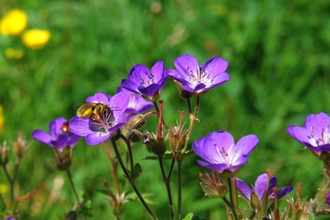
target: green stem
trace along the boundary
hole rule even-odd
[[[11,205],[15,204],[14,203],[14,186],[15,180],[17,175],[20,162],[20,159],[17,159],[15,165],[14,169],[13,176],[11,177],[7,169],[6,164],[1,165],[3,166],[3,168],[4,172],[7,179],[9,183],[10,187],[10,197]]]
[[[191,105],[190,98],[186,98],[187,103],[189,112],[190,115],[192,112]]]
[[[159,112],[159,108],[156,101],[153,101],[154,106],[156,111]]]
[[[171,219],[175,219],[172,196],[171,192],[170,183],[170,178],[167,178],[165,173],[163,161],[163,157],[162,156],[158,156],[158,159],[161,170],[162,175],[163,179],[164,184],[165,183],[168,196],[168,200],[170,213]]]
[[[235,214],[233,210],[234,210],[232,203],[224,196],[222,198],[228,207],[229,207],[233,214],[235,219],[237,220],[237,216],[235,216]]]
[[[173,152],[173,156],[169,172],[167,178],[170,179],[171,177],[174,166],[175,160],[176,162],[177,155],[178,153],[174,151]]]
[[[182,201],[182,161],[181,157],[178,161],[177,159],[177,168],[178,176],[177,174],[178,194],[178,219],[181,219],[181,215]]]
[[[113,137],[110,138],[112,144],[118,161],[124,173],[126,178],[128,179],[129,183],[138,197],[141,202],[149,214],[151,218],[155,220],[158,219],[151,210],[145,201],[135,184],[134,179],[134,178],[132,179],[130,174],[125,167],[123,162],[119,151],[115,141]]]
[[[185,152],[188,145],[188,142],[190,138],[194,125],[194,124],[197,119],[198,112],[199,110],[200,98],[198,95],[196,98],[196,104],[195,109],[193,114],[190,113],[190,124],[186,138],[185,145],[183,149],[182,148],[182,153]]]
[[[73,182],[71,173],[69,169],[67,169],[66,172],[68,176],[70,184],[75,196],[77,201],[80,207],[80,205],[81,205],[79,197],[76,190]],[[83,213],[83,218],[86,219],[86,217]]]
[[[239,211],[238,208],[238,195],[237,190],[236,179],[235,177],[233,178],[228,178],[228,183],[230,195],[230,201],[231,199],[230,205],[231,203],[230,207],[233,213],[235,219],[237,220],[239,219],[238,216]]]
[[[79,197],[77,193],[73,182],[71,173],[69,169],[67,169],[66,172],[68,176],[70,184],[75,196],[77,201],[80,202]]]
[[[109,144],[106,140],[104,143],[106,147],[107,151],[107,155],[110,163],[110,169],[114,185],[115,185],[116,192],[117,192],[119,196],[121,193],[118,177],[117,170],[114,168],[117,167],[113,159],[113,156],[112,156]]]
[[[134,164],[133,155],[130,139],[134,136],[130,135],[128,139],[123,135],[121,134],[120,136],[125,142],[126,143],[129,154],[129,159],[131,168],[130,172],[131,171],[132,174],[134,169]]]

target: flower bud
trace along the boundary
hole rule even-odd
[[[147,132],[147,138],[144,142],[148,147],[155,155],[160,156],[164,155],[166,151],[166,138],[162,136],[161,138],[157,138],[155,134]]]
[[[257,195],[254,191],[252,191],[251,196],[250,204],[253,209],[256,210],[260,210],[261,206],[259,199]]]
[[[0,145],[0,165],[4,165],[3,166],[7,164],[9,160],[8,156],[8,152],[9,148],[6,146],[6,142],[4,142],[3,145]]]
[[[227,185],[225,183],[222,176],[216,173],[211,172],[205,174],[199,173],[199,177],[201,181],[200,184],[201,187],[206,195],[210,197],[221,197],[225,196],[228,191]]]
[[[112,210],[112,213],[117,216],[121,216],[124,208],[124,204],[128,202],[129,201],[127,196],[126,196],[125,192],[123,192],[120,194],[116,193],[111,195],[110,196],[109,202],[111,206]]]
[[[70,168],[72,160],[72,148],[68,147],[66,147],[61,151],[55,150],[55,160],[50,160],[50,162],[57,170],[62,171],[66,171]]]
[[[21,159],[24,155],[28,149],[29,146],[24,139],[23,140],[22,133],[20,132],[18,132],[18,136],[16,141],[13,144],[15,153],[18,158]]]
[[[146,124],[146,121],[144,116],[140,114],[141,115],[137,115],[130,120],[127,124],[128,129],[132,130],[136,129],[140,129],[142,127]]]
[[[186,139],[188,132],[188,130],[187,130],[182,133],[180,133],[180,128],[178,127],[174,127],[173,129],[168,132],[170,140],[170,146],[173,151],[179,151],[183,149],[185,147],[186,143]]]

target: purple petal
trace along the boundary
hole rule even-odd
[[[165,71],[164,73],[164,62],[162,61],[157,61],[151,69],[151,74],[153,75],[155,83],[157,83],[164,78],[167,74],[166,72],[166,75],[164,75]]]
[[[193,88],[192,89],[192,85],[188,83],[188,85],[184,85],[183,84],[182,89],[189,92],[196,92],[200,90],[204,90],[205,87],[206,89],[206,85],[202,83],[198,84]]]
[[[131,70],[128,76],[128,79],[133,82],[136,86],[147,86],[151,84],[150,79],[151,78],[153,78],[150,75],[150,70],[145,66],[141,64],[136,64]]]
[[[211,163],[215,164],[216,163],[225,163],[225,161],[221,152],[223,152],[223,148],[226,152],[228,152],[228,148],[230,148],[230,146],[234,145],[234,140],[232,136],[227,132],[223,131],[217,131],[211,133],[205,137],[203,137],[199,139],[193,143],[193,149],[197,155],[198,155],[205,160],[210,162]]]
[[[77,135],[73,134],[71,134],[71,137],[68,143],[68,146],[72,147],[79,141],[81,137]]]
[[[49,134],[42,130],[34,130],[32,134],[32,138],[38,141],[47,145],[52,141],[52,138]]]
[[[151,99],[152,99],[152,98],[160,89],[158,84],[153,84],[147,87],[140,86],[139,85],[138,90],[140,93],[141,94]]]
[[[268,176],[267,174],[263,174],[259,176],[255,182],[254,186],[254,190],[259,199],[259,201],[261,201],[264,195],[266,188],[266,187],[268,183]]]
[[[326,127],[330,126],[330,117],[326,114],[322,112],[318,114],[312,114],[308,115],[305,121],[305,127],[308,131],[313,132],[314,135],[318,135],[318,137],[322,137],[321,135],[323,131]]]
[[[52,121],[49,126],[50,135],[53,137],[57,137],[57,135],[62,133],[62,128],[63,124],[67,122],[67,120],[65,118],[61,117],[59,118],[58,118]]]
[[[83,136],[84,137],[91,133],[89,122],[90,122],[89,118],[79,118],[78,116],[74,116],[69,122],[69,126],[71,133],[75,134],[79,136]]]
[[[165,72],[166,73],[171,77],[176,80],[182,82],[180,81],[184,80],[186,79],[182,77],[182,76],[177,70],[173,69],[169,69],[165,70]]]
[[[97,132],[89,134],[85,138],[85,140],[88,145],[93,146],[101,143],[105,141],[110,137],[110,133]]]
[[[240,139],[237,143],[236,145],[238,149],[241,153],[242,155],[246,155],[250,154],[251,151],[255,148],[259,141],[256,135],[252,134],[245,136]]]
[[[207,137],[203,137],[193,142],[192,147],[193,151],[199,156],[204,159],[204,158],[208,157],[205,152],[205,149],[204,144],[206,141]]]
[[[278,190],[278,199],[282,198],[284,196],[289,193],[293,190],[293,187],[292,186],[288,186],[286,187],[281,188],[283,189]]]
[[[211,140],[217,142],[217,145],[220,145],[220,148],[222,148],[226,150],[226,152],[234,145],[235,145],[234,139],[232,135],[226,131],[215,131],[217,132],[213,132],[207,137]],[[214,146],[210,145],[211,148]]]
[[[96,92],[94,96],[91,96],[86,99],[86,102],[99,103],[108,104],[109,100],[107,95],[103,93],[98,92],[97,94]]]
[[[154,106],[152,102],[147,101],[138,94],[132,92],[122,87],[120,87],[117,89],[117,93],[122,92],[123,92],[129,95],[129,103],[126,110],[125,109],[125,113],[130,114],[138,114],[153,108]]]
[[[194,72],[199,71],[200,68],[198,63],[196,59],[192,56],[188,54],[185,54],[175,59],[174,64],[179,73],[186,79],[190,77],[190,72]]]
[[[309,147],[311,149],[318,152],[326,151],[330,151],[330,144],[325,144],[323,145],[322,145],[316,148],[314,146],[313,148]]]
[[[236,182],[238,190],[249,200],[250,200],[252,191],[250,188],[245,182],[238,178],[236,178]]]
[[[306,129],[302,127],[298,126],[288,126],[286,130],[291,136],[299,142],[305,145],[310,145],[310,139],[308,137],[310,134],[310,132]]]
[[[113,110],[113,114],[115,119],[124,113],[129,103],[129,95],[123,92],[120,92],[118,93],[112,97],[109,103],[109,107]]]
[[[228,81],[230,77],[228,73],[224,72],[222,73],[221,73],[217,75],[213,78],[213,81],[212,86],[209,86],[209,89],[213,88],[222,84]]]
[[[211,164],[207,162],[199,160],[196,161],[202,166],[206,168],[214,170],[220,173],[224,171],[227,167],[228,169],[228,165],[223,163],[224,164]]]
[[[202,68],[202,71],[207,73],[213,78],[215,77],[226,70],[228,66],[228,62],[224,60],[220,57],[213,57],[204,64]]]
[[[60,150],[61,150],[66,147],[68,146],[69,138],[67,135],[59,135],[56,140],[52,141],[52,143],[54,146],[56,148]]]
[[[126,79],[123,79],[121,82],[121,86],[126,89],[134,93],[139,94],[141,93],[137,90],[138,85],[134,82],[130,80]]]
[[[277,178],[274,176],[273,175],[270,179],[269,184],[269,192],[273,192],[273,187],[276,187],[277,185]]]

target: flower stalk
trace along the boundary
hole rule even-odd
[[[116,155],[116,157],[124,173],[126,178],[127,178],[129,183],[138,197],[141,202],[151,218],[155,220],[158,219],[149,207],[148,205],[141,194],[139,190],[136,186],[135,182],[135,178],[131,176],[131,175],[126,168],[122,160],[121,155],[119,151],[115,140],[114,137],[111,137],[110,139]]]

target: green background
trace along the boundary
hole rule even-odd
[[[62,115],[68,119],[75,115],[77,105],[96,92],[105,92],[113,95],[123,78],[127,78],[130,68],[138,63],[151,67],[157,60],[164,60],[166,68],[173,68],[173,59],[185,53],[195,56],[201,65],[213,56],[221,56],[230,63],[227,70],[231,80],[201,97],[200,122],[195,125],[191,142],[216,130],[226,130],[234,136],[236,141],[246,134],[256,134],[261,141],[249,157],[249,163],[242,166],[237,175],[248,183],[253,183],[257,177],[267,169],[275,170],[279,187],[302,183],[302,197],[312,198],[322,184],[322,162],[285,132],[288,125],[303,125],[306,116],[312,113],[329,112],[330,76],[329,48],[330,42],[330,5],[328,1],[316,1],[312,3],[306,0],[284,1],[238,1],[200,0],[192,1],[184,0],[160,1],[162,8],[158,14],[152,10],[153,1],[101,0],[44,1],[40,0],[5,0],[0,2],[0,17],[13,8],[23,9],[28,15],[28,29],[36,28],[47,29],[51,32],[51,40],[44,49],[34,51],[25,47],[18,37],[0,36],[0,103],[4,110],[5,129],[0,138],[0,142],[15,140],[17,131],[21,131],[31,145],[21,164],[15,191],[19,196],[31,191],[35,194],[34,198],[21,204],[22,219],[58,219],[73,206],[74,198],[65,174],[55,170],[47,161],[54,156],[51,149],[31,139],[31,134],[34,129],[48,130],[48,122]],[[95,219],[110,219],[112,215],[105,195],[95,192],[94,188],[103,189],[103,179],[112,182],[104,146],[89,147],[82,139],[74,149],[72,171],[77,189],[92,192],[91,196]],[[223,201],[204,197],[198,182],[198,172],[205,172],[196,162],[197,155],[184,161],[183,215],[192,212],[205,219],[223,219],[224,209]],[[152,192],[150,199],[159,204],[151,206],[160,219],[169,219],[164,187],[156,161],[139,160],[149,154],[143,145],[135,145],[134,150],[143,170],[143,175],[137,181],[143,192]],[[164,116],[169,125],[174,125],[179,117],[178,110],[187,110],[185,103],[178,95],[174,82],[169,81],[160,96],[164,103]],[[126,204],[123,219],[131,219],[145,212],[141,204],[133,201]],[[4,50],[9,47],[22,49],[25,54],[21,60],[11,60],[5,57]],[[59,191],[59,198],[50,202],[50,193],[54,191],[54,181],[64,180],[64,186]],[[156,130],[155,120],[147,123],[151,132]],[[0,176],[1,183],[6,182],[2,170]],[[175,197],[176,193],[176,181],[172,180]]]

